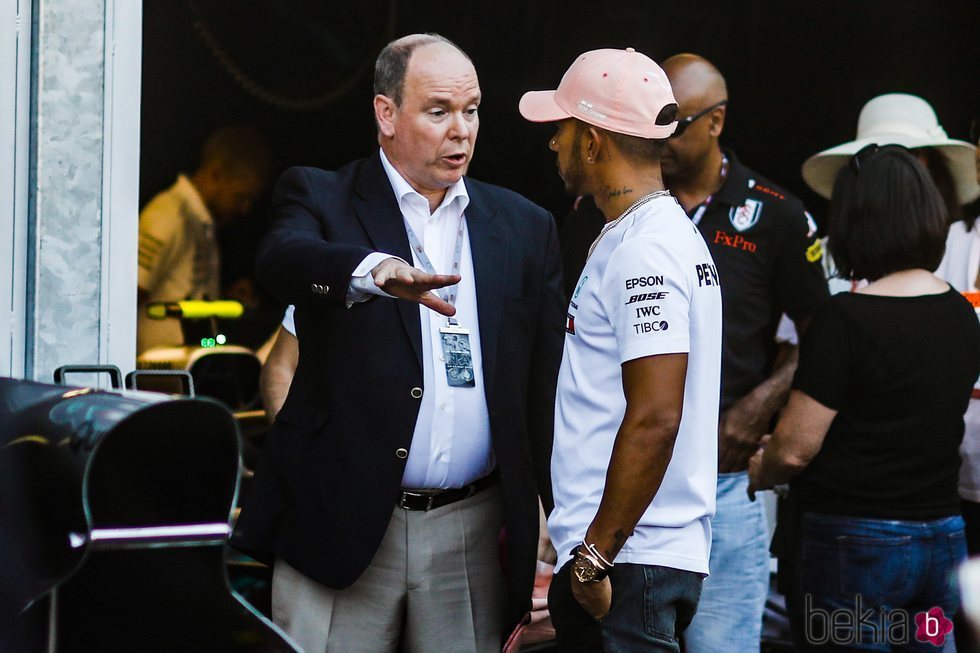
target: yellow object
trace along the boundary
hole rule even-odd
[[[810,245],[806,251],[806,257],[808,261],[812,263],[817,261],[823,256],[823,248],[820,240],[816,240],[812,245]]]
[[[45,445],[49,444],[49,440],[43,436],[39,435],[26,435],[7,442],[2,448],[5,448],[24,443],[32,443]]]
[[[212,318],[235,319],[243,315],[244,307],[240,302],[228,300],[211,301],[193,300],[187,300],[176,302],[157,302],[147,305],[147,315],[152,319],[164,319],[171,317],[194,319]]]

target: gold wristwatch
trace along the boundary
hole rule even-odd
[[[606,578],[608,571],[597,558],[592,555],[584,546],[580,544],[573,551],[572,572],[578,582],[585,583],[592,583],[599,582]]]

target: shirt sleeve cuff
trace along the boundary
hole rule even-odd
[[[663,339],[656,342],[649,340],[645,342],[637,342],[624,347],[620,351],[620,364],[625,363],[631,360],[657,355],[684,353],[689,355],[690,351],[690,339],[683,337],[676,337],[669,339]]]
[[[284,329],[294,336],[296,335],[294,316],[295,307],[293,305],[289,305],[285,310],[284,317],[281,324]]]
[[[789,344],[795,346],[799,346],[799,339],[795,324],[785,313],[780,320],[775,338],[776,342]]]
[[[393,297],[375,285],[371,270],[381,262],[392,257],[405,263],[400,257],[381,252],[373,252],[364,258],[352,273],[346,298],[346,303],[348,308],[354,304],[370,300],[372,296]]]

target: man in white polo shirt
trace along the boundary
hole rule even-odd
[[[559,557],[548,601],[562,651],[679,651],[678,637],[694,615],[703,578],[708,572],[711,518],[715,499],[722,318],[719,279],[706,244],[679,204],[663,189],[659,156],[675,127],[676,103],[665,73],[648,57],[629,49],[585,52],[567,71],[556,91],[525,93],[519,108],[528,121],[558,123],[550,144],[569,193],[592,196],[608,221],[593,245],[570,302],[558,391],[552,471],[555,505],[548,526]]]

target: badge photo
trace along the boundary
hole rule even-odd
[[[455,319],[450,317],[450,324],[440,329],[441,341],[447,376],[447,382],[450,387],[475,387],[475,377],[469,335],[469,330],[454,324]]]
[[[730,209],[729,215],[732,226],[739,231],[744,231],[754,226],[758,221],[761,214],[762,206],[763,202],[751,199],[746,199],[743,205]]]

